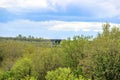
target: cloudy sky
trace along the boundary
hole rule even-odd
[[[102,31],[101,28],[103,27],[101,27],[103,23],[108,22],[112,25],[116,25],[119,26],[120,24],[120,4],[119,6],[120,0],[0,0],[0,36],[16,36],[19,34],[21,34],[25,36],[31,35],[36,37],[51,38],[64,38],[71,37],[75,35],[82,35],[80,34],[87,35],[91,35],[95,36],[97,33]]]

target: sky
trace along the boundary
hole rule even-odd
[[[115,25],[119,27],[120,27],[120,4],[119,6],[120,0],[0,0],[0,36],[10,37],[14,37],[18,35],[19,34],[23,34],[21,35],[26,36],[31,35],[37,37],[60,39],[64,39],[68,37],[72,37],[76,35],[95,36],[99,33],[102,32],[102,24],[109,22],[111,26]]]

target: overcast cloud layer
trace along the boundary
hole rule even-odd
[[[28,12],[26,11],[31,12],[33,9],[33,11],[37,10],[36,11],[40,10],[38,11],[42,12],[47,11],[49,10],[55,12],[59,12],[59,10],[64,12],[68,10],[70,6],[80,9],[85,9],[86,11],[88,10],[96,16],[99,17],[115,17],[119,16],[120,18],[120,7],[119,3],[120,1],[118,0],[90,0],[92,1],[88,0],[0,0],[0,7],[3,8],[7,9],[8,11],[17,12]]]
[[[71,36],[84,34],[87,35],[93,35],[98,33],[96,32],[101,32],[101,28],[102,24],[106,22],[110,22],[111,25],[118,25],[119,27],[120,21],[120,4],[119,6],[120,1],[118,0],[74,0],[0,0],[0,36],[15,36],[19,34],[27,35],[31,35],[43,37],[52,38],[63,38]]]

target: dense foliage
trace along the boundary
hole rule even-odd
[[[120,29],[116,27],[109,28],[112,27],[107,23],[103,25],[103,32],[98,34],[95,38],[88,37],[84,36],[74,36],[71,40],[71,38],[66,39],[68,40],[64,40],[59,44],[54,44],[54,45],[48,40],[44,42],[42,38],[38,39],[31,36],[27,38],[20,35],[15,38],[0,38],[0,80],[119,80],[120,78]]]

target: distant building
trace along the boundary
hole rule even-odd
[[[50,40],[52,43],[52,47],[58,45],[59,45],[62,40],[63,39],[50,39]]]

